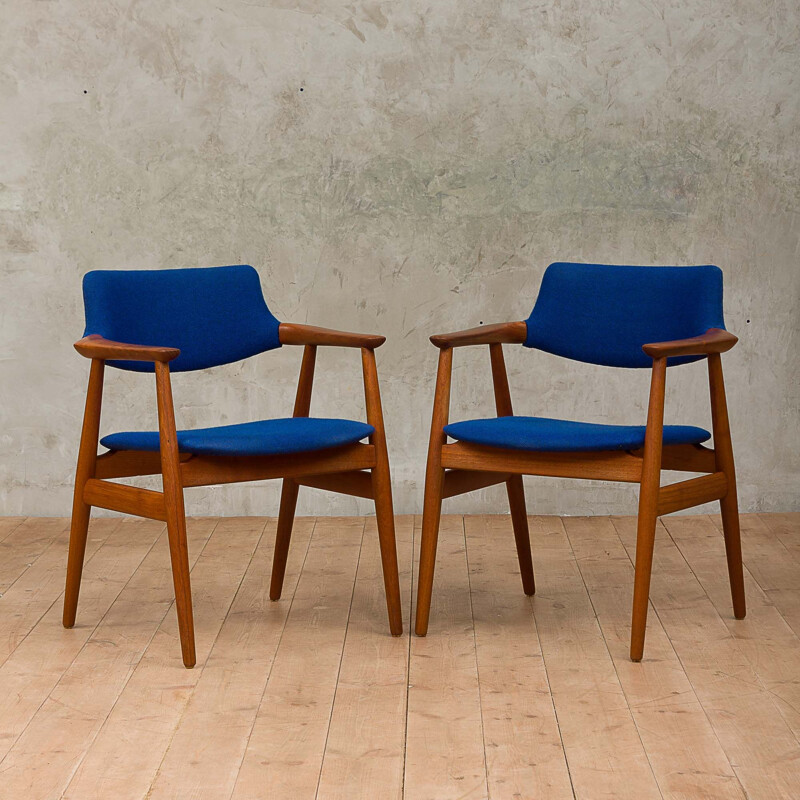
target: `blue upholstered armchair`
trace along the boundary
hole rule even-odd
[[[642,660],[656,522],[658,516],[714,500],[720,501],[734,613],[739,620],[746,615],[734,465],[720,355],[735,345],[737,338],[723,329],[722,272],[716,267],[646,267],[556,263],[546,269],[535,306],[526,321],[484,326],[457,333],[430,337],[440,352],[426,475],[416,625],[417,635],[427,634],[442,499],[498,483],[506,484],[524,591],[531,596],[535,592],[522,475],[540,475],[640,483],[640,490],[630,655],[634,661]],[[650,368],[652,372],[647,425],[614,425],[513,415],[502,344],[519,344],[571,359],[616,368]],[[477,344],[489,345],[497,417],[448,423],[452,355],[454,347]],[[663,425],[666,370],[670,367],[706,358],[708,363],[714,449],[705,446],[712,433],[690,425]],[[661,469],[706,473],[700,477],[661,487]]]
[[[374,499],[375,504],[391,634],[401,635],[402,625],[390,478],[374,350],[384,342],[383,336],[338,332],[310,326],[278,322],[264,301],[257,271],[245,265],[213,268],[141,271],[96,271],[86,274],[83,285],[86,316],[85,336],[74,347],[92,361],[76,475],[63,618],[65,628],[74,626],[91,506],[95,506],[164,521],[167,526],[183,661],[190,668],[196,661],[183,491],[186,487],[283,477],[270,597],[280,599],[299,485],[305,485]],[[203,369],[241,360],[286,345],[304,345],[293,417],[191,430],[176,429],[171,389],[171,373]],[[316,348],[325,345],[361,348],[367,422],[309,417]],[[105,365],[118,369],[155,373],[158,414],[158,431],[112,433],[99,440],[108,451],[97,456]],[[158,492],[115,483],[113,479],[161,473],[163,490]]]

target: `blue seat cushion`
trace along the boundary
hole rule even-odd
[[[265,420],[201,429],[177,431],[179,452],[201,455],[258,456],[297,453],[326,449],[356,443],[374,433],[374,426],[358,421],[337,419],[297,417]],[[112,450],[132,450],[159,451],[159,435],[157,431],[113,433],[102,438],[100,444]]]
[[[445,434],[454,439],[480,445],[531,451],[579,451],[634,450],[644,446],[645,426],[598,424],[538,417],[509,416],[456,422],[444,427]],[[711,433],[701,428],[692,426],[668,425],[663,428],[663,441],[664,445],[687,444],[697,444],[711,439]]]

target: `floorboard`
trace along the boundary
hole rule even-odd
[[[529,517],[537,595],[523,595],[510,516],[443,516],[428,637],[411,636],[421,519],[396,518],[404,633],[389,636],[375,518],[297,518],[280,602],[267,598],[276,526],[275,518],[190,519],[188,526],[198,665],[187,671],[181,661],[165,527],[159,522],[106,516],[91,523],[76,627],[67,631],[60,625],[69,524],[65,519],[0,518],[0,800],[94,800],[253,800],[270,797],[298,800],[569,800],[656,800],[796,800],[800,795],[800,513],[741,516],[748,612],[746,620],[733,619],[719,515],[668,515],[658,524],[645,656],[637,665],[628,660],[636,521],[629,517]]]
[[[794,736],[769,693],[760,682],[740,645],[730,631],[663,524],[659,523],[656,538],[651,601],[735,772],[750,800],[797,798],[800,792],[800,749]],[[635,520],[617,519],[615,525],[631,557],[635,550]],[[723,538],[705,528],[708,547],[716,548],[716,559],[724,575],[725,569]]]

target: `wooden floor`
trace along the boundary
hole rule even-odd
[[[599,798],[800,798],[800,513],[742,517],[749,613],[745,621],[733,620],[718,518],[705,516],[664,518],[657,539],[645,660],[637,665],[627,660],[635,519],[530,517],[538,595],[523,596],[508,516],[443,517],[430,632],[425,640],[408,635],[420,519],[398,517],[398,544],[406,634],[397,640],[388,635],[374,518],[307,518],[297,520],[282,601],[271,604],[267,595],[275,519],[193,519],[189,526],[198,656],[196,669],[181,667],[164,525],[144,520],[97,519],[91,526],[77,627],[64,631],[60,621],[67,538],[66,519],[0,519],[0,799],[62,798],[319,799]]]

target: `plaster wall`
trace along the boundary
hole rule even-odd
[[[798,509],[798,376],[800,9],[795,1],[703,0],[512,2],[507,0],[186,2],[58,0],[19,3],[1,0],[0,45],[0,514],[68,514],[88,365],[70,347],[82,333],[81,278],[87,270],[253,263],[277,318],[388,335],[378,356],[398,512],[419,512],[436,357],[429,334],[528,316],[544,269],[553,259],[649,264],[716,263],[725,271],[727,325],[742,341],[725,359],[743,510]],[[516,412],[598,421],[644,422],[648,375],[588,366],[517,348],[507,352]],[[290,414],[300,349],[284,348],[243,363],[173,379],[179,423],[186,427]],[[531,513],[634,513],[637,494],[632,486],[540,479],[527,485]],[[321,352],[313,414],[363,415],[358,353]],[[155,418],[153,377],[111,372],[102,429],[152,428]],[[271,483],[189,491],[190,514],[276,514],[279,484]],[[477,350],[456,353],[452,419],[492,413],[488,356]],[[666,420],[709,424],[706,373],[701,363],[670,371]],[[371,511],[369,503],[306,489],[298,512],[320,514]],[[505,511],[504,493],[497,487],[446,502],[446,511]]]

